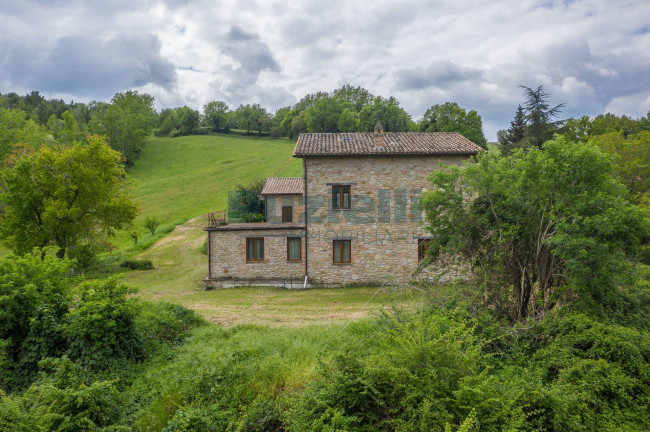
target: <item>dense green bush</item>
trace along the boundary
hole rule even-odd
[[[46,254],[43,258],[38,254],[21,257],[11,255],[0,260],[0,388],[11,389],[23,387],[35,378],[38,362],[43,358],[61,356],[66,348],[66,337],[64,333],[65,319],[73,300],[75,280],[68,277],[71,263]]]
[[[139,307],[136,300],[127,297],[132,291],[124,285],[117,285],[114,279],[103,282],[84,283],[79,288],[79,294],[71,309],[66,316],[64,332],[67,340],[67,348],[66,353],[73,359],[93,370],[101,370],[110,366],[113,361],[120,359],[126,359],[136,361],[143,359],[144,355],[141,336],[137,330],[135,322]]]
[[[126,260],[120,264],[121,267],[128,268],[134,270],[148,270],[155,269],[151,260],[143,260],[129,259],[131,260]]]

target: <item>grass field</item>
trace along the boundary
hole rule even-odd
[[[273,176],[300,176],[302,172],[301,160],[291,157],[295,143],[289,140],[220,135],[204,135],[173,138],[151,138],[147,143],[141,156],[129,170],[129,174],[136,182],[131,195],[141,209],[136,224],[147,216],[157,216],[165,223],[178,223],[212,211],[225,210],[227,203],[227,192],[239,184],[246,184],[255,179]]]

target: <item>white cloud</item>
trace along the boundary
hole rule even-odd
[[[646,1],[613,2],[604,0],[560,1],[481,1],[435,2],[416,0],[410,2],[345,0],[291,2],[276,0],[186,0],[181,2],[157,0],[107,2],[78,0],[69,2],[11,2],[0,6],[0,92],[44,90],[57,97],[92,98],[133,87],[153,93],[159,107],[186,105],[199,108],[210,100],[222,99],[231,105],[259,102],[271,110],[294,102],[305,94],[321,90],[330,91],[343,84],[362,85],[375,94],[398,97],[403,107],[417,119],[432,104],[455,101],[467,109],[476,109],[483,118],[487,137],[494,139],[497,129],[506,128],[522,98],[520,84],[534,87],[541,84],[551,93],[551,104],[566,103],[564,115],[595,115],[609,110],[641,116],[650,109],[647,90],[650,86],[650,45]]]

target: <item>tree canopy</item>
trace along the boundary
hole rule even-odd
[[[616,169],[613,159],[592,144],[569,143],[563,137],[546,143],[543,149],[517,150],[507,157],[490,152],[478,156],[478,163],[459,168],[453,167],[430,174],[431,190],[423,196],[428,228],[431,233],[430,258],[436,260],[451,256],[462,256],[470,262],[485,291],[483,299],[493,303],[503,314],[521,320],[530,314],[542,314],[558,302],[570,291],[583,298],[596,299],[600,305],[615,294],[615,285],[627,275],[628,257],[634,257],[650,227],[646,209],[627,202],[625,186],[611,174]],[[510,293],[503,291],[504,286],[510,287]]]
[[[447,102],[441,105],[435,105],[428,108],[418,126],[419,130],[423,132],[457,132],[482,147],[487,149],[487,141],[482,130],[482,120],[476,111],[472,110],[467,112],[456,103],[452,102]]]
[[[99,109],[93,112],[88,128],[88,133],[106,136],[109,145],[114,149],[121,152],[124,156],[125,162],[130,166],[139,155],[146,139],[152,132],[157,114],[153,106],[154,98],[147,94],[140,94],[136,91],[129,91],[122,93],[117,93],[112,99],[110,104],[104,105],[103,109]]]
[[[76,143],[72,146],[44,147],[17,156],[10,166],[2,171],[0,200],[3,204],[0,227],[0,238],[17,253],[26,253],[37,247],[56,246],[60,257],[66,256],[70,249],[84,242],[96,243],[113,234],[115,230],[127,226],[136,216],[137,208],[127,195],[128,182],[124,169],[119,163],[122,159],[120,153],[111,149],[100,136],[89,137],[88,144]]]

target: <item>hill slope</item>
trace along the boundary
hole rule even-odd
[[[132,195],[140,207],[139,219],[151,215],[160,217],[166,224],[189,219],[213,211],[226,209],[228,190],[234,189],[237,184],[245,184],[255,179],[273,176],[302,176],[301,160],[291,157],[295,143],[286,139],[275,140],[235,136],[213,135],[204,135],[173,138],[153,138],[149,140],[141,156],[128,172],[137,182]]]

